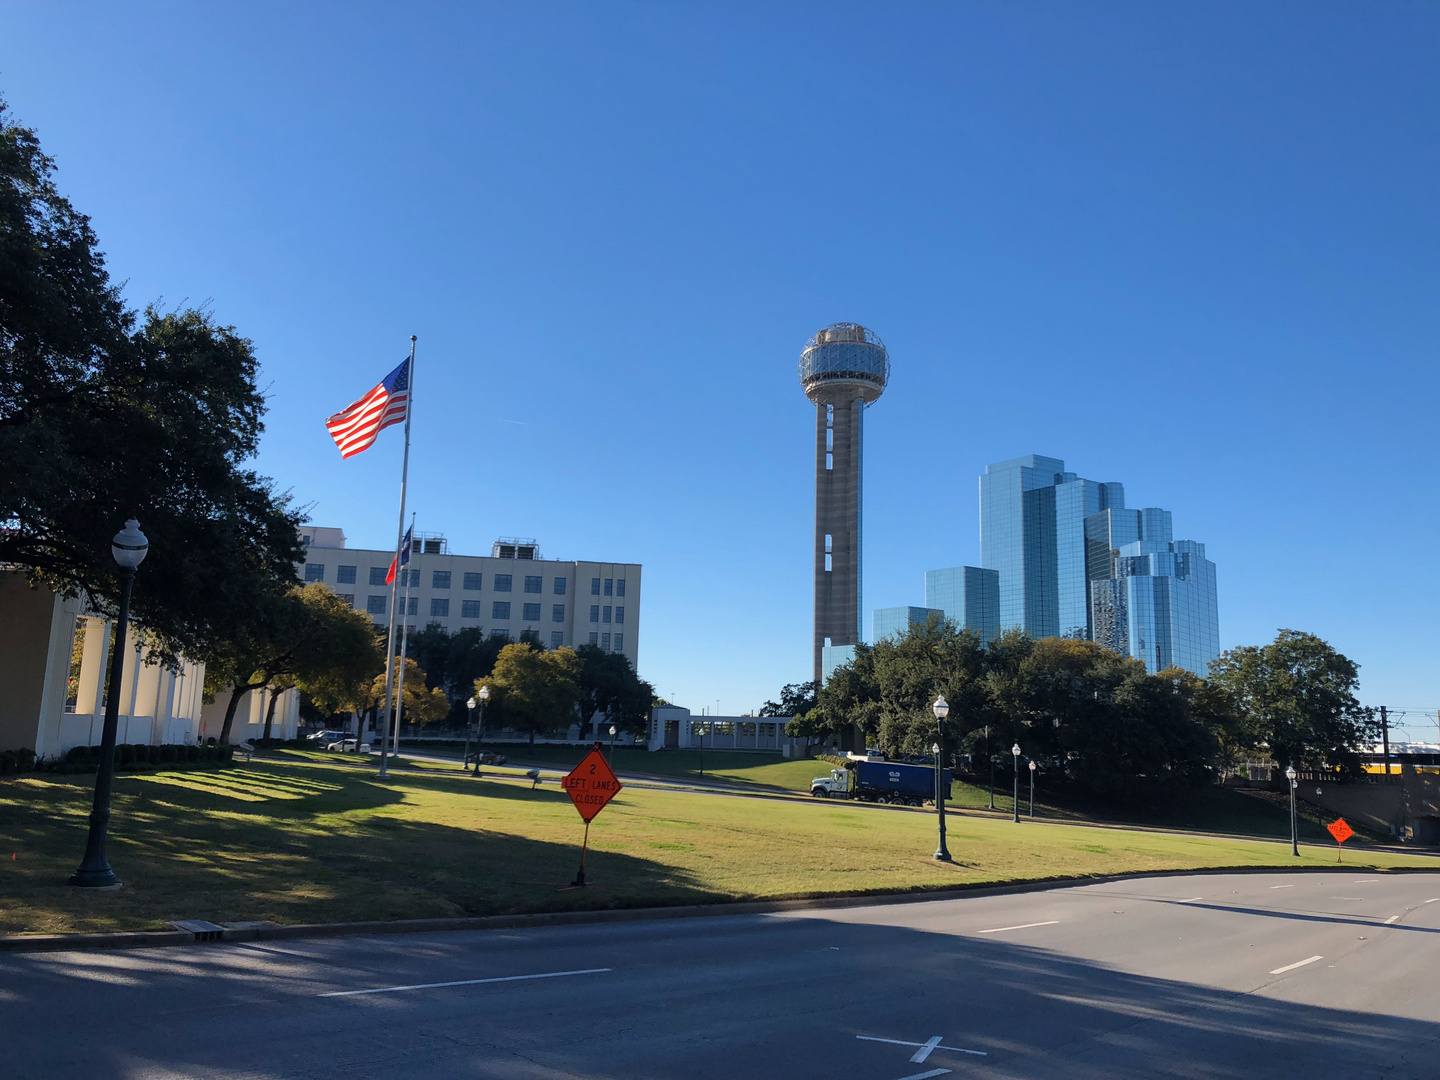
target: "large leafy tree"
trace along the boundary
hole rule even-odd
[[[1380,736],[1373,709],[1362,706],[1357,697],[1358,665],[1313,634],[1283,628],[1269,645],[1239,647],[1222,654],[1210,667],[1209,680],[1228,693],[1236,708],[1248,719],[1245,736],[1266,748],[1279,765],[1314,766],[1356,775],[1362,771],[1358,748]]]
[[[625,654],[606,651],[597,646],[584,644],[573,650],[579,662],[577,681],[578,712],[583,725],[598,713],[603,713],[608,724],[615,725],[618,731],[641,735],[648,731],[650,710],[655,697],[654,687],[638,677]]]
[[[787,719],[806,715],[818,706],[817,696],[820,686],[819,681],[807,681],[783,685],[778,701],[768,700],[760,707],[759,715],[763,717],[782,717]]]
[[[100,611],[113,609],[119,590],[118,570],[110,554],[110,539],[128,516],[138,518],[152,545],[134,592],[133,613],[163,647],[198,653],[257,620],[256,596],[281,592],[302,557],[297,531],[301,515],[247,464],[257,450],[264,410],[251,343],[201,310],[164,312],[152,307],[137,320],[111,282],[88,220],[60,194],[53,181],[54,166],[33,131],[13,122],[0,101],[0,462],[0,562],[25,568],[34,579],[67,594],[83,594]]]
[[[240,635],[233,634],[220,646],[205,654],[207,685],[217,692],[229,689],[220,742],[229,742],[237,707],[246,693],[262,689],[303,688],[312,698],[339,709],[357,700],[376,669],[383,667],[382,652],[371,620],[320,584],[294,586],[282,594],[265,594],[255,600],[258,615]]]
[[[404,661],[404,686],[401,700],[401,720],[423,726],[444,719],[450,711],[448,699],[439,687],[430,687],[426,673],[414,659],[406,657]],[[383,670],[371,683],[364,705],[378,714],[385,706],[386,680]],[[402,660],[397,656],[392,659],[392,694],[399,683]]]
[[[535,737],[566,727],[576,720],[579,698],[580,659],[573,649],[561,648],[547,652],[524,643],[512,643],[503,647],[490,675],[485,681],[492,689],[492,707],[497,709],[503,723],[528,734],[532,743]]]

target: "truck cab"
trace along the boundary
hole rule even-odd
[[[820,798],[848,798],[853,774],[850,770],[842,768],[834,768],[829,776],[812,779],[811,795]]]

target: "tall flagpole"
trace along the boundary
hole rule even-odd
[[[387,763],[390,725],[393,705],[392,692],[394,681],[394,667],[391,661],[394,648],[396,599],[398,587],[399,557],[401,547],[404,541],[404,520],[410,439],[410,429],[414,397],[415,369],[414,361],[417,336],[411,335],[412,344],[408,370],[409,394],[407,398],[404,438],[404,451],[395,555],[398,576],[391,582],[390,613],[385,663],[386,667],[386,710],[382,735],[381,758],[379,772],[380,778],[388,777]],[[357,751],[360,742],[357,735]]]
[[[391,743],[391,756],[398,756],[400,728],[403,715],[403,691],[405,676],[405,664],[408,640],[408,601],[410,597],[410,577],[407,573],[404,597],[404,607],[402,611],[400,660],[396,685],[393,732]],[[413,512],[410,535],[414,536],[415,516]],[[418,574],[418,569],[413,572]],[[423,552],[423,541],[421,547]]]

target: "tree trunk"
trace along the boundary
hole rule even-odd
[[[233,723],[240,699],[248,692],[250,688],[237,685],[233,688],[231,698],[227,706],[219,741],[221,745],[228,745]]]
[[[271,738],[273,717],[280,694],[285,691],[276,692],[272,690],[271,699],[267,708],[263,734],[263,740],[267,745]]]

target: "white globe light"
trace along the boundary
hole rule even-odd
[[[130,518],[125,522],[125,526],[112,540],[112,554],[118,564],[123,568],[132,570],[138,567],[148,553],[148,540],[140,530],[136,519]]]

